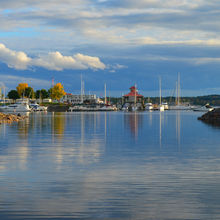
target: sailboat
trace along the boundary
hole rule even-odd
[[[194,107],[189,104],[185,104],[181,103],[180,98],[180,73],[178,73],[178,79],[176,83],[176,100],[175,102],[176,104],[169,107],[170,110],[192,110],[193,108]]]
[[[161,95],[162,97],[161,92],[162,94],[161,89],[161,78],[159,78],[159,89],[160,87],[159,91],[160,99],[159,111],[164,111],[165,109],[163,104],[162,103],[162,99]]]

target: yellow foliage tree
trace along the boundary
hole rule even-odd
[[[19,95],[21,98],[23,96],[26,88],[28,88],[28,84],[26,83],[19,83],[17,87],[16,88]]]
[[[51,98],[56,100],[60,100],[66,93],[65,93],[63,85],[60,83],[58,83],[52,87],[51,92]]]

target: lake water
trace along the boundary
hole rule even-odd
[[[132,219],[153,219],[157,220],[164,219],[186,220],[199,219],[220,219],[220,129],[203,123],[196,118],[203,113],[166,111],[161,113],[157,112],[128,113],[121,112],[65,113],[31,113],[28,120],[8,125],[0,124],[0,219],[86,219],[90,220],[97,219],[107,220]]]

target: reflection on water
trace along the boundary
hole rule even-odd
[[[179,149],[180,148],[181,138],[181,115],[180,111],[176,111],[176,136],[178,144]]]
[[[124,117],[125,127],[129,127],[132,135],[137,138],[138,134],[138,130],[141,129],[143,120],[143,115],[138,113],[139,112],[134,112],[130,113],[124,114]]]
[[[70,113],[38,113],[30,114],[29,120],[9,125],[0,125],[0,219],[205,219],[220,219],[219,207],[220,203],[219,173],[220,151],[219,144],[220,140],[219,131],[211,128],[197,120],[198,113],[190,112],[173,112],[161,112],[123,113],[118,112]]]

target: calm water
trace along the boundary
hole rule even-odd
[[[105,220],[116,219],[202,219],[206,220],[213,219],[220,219],[220,129],[204,124],[196,118],[203,113],[167,111],[163,112],[125,113],[121,112],[103,113],[31,113],[28,120],[10,125],[0,125],[0,219],[101,219]]]

